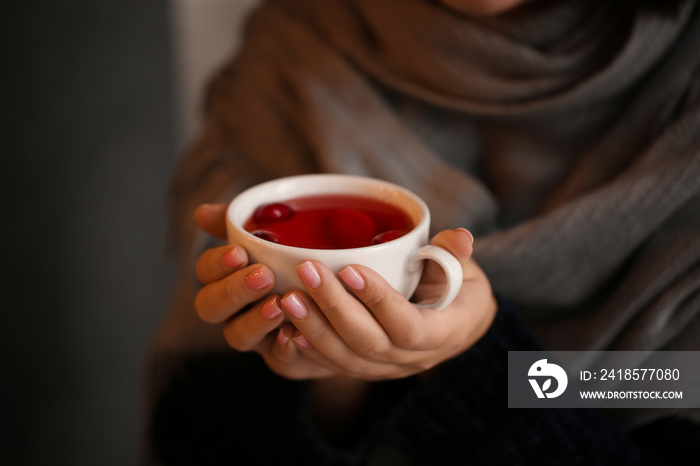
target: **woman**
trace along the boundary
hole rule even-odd
[[[250,21],[242,53],[210,84],[203,133],[176,173],[174,195],[183,269],[174,312],[156,341],[153,431],[154,456],[166,463],[266,463],[286,458],[316,463],[519,464],[639,464],[681,460],[698,434],[697,413],[627,410],[614,421],[593,410],[519,410],[506,408],[506,355],[509,350],[697,349],[700,305],[697,264],[700,257],[700,53],[700,12],[695,2],[616,2],[581,0],[483,1],[457,0],[279,0],[266,3]],[[198,226],[213,237],[222,236],[223,214],[223,203],[245,187],[270,178],[317,171],[370,175],[409,187],[426,200],[434,218],[435,241],[459,256],[467,276],[461,297],[442,317],[413,313],[408,302],[383,303],[375,297],[389,293],[380,278],[361,268],[335,278],[319,263],[305,263],[298,269],[307,289],[284,297],[267,297],[275,275],[262,264],[249,264],[244,249],[204,243],[190,220],[194,208]],[[354,335],[345,316],[355,310],[377,318]],[[408,325],[399,329],[386,319],[397,308]],[[220,325],[197,331],[196,316]],[[421,285],[424,292],[435,277],[428,271]],[[343,296],[339,280],[355,292]],[[192,270],[205,286],[197,290]]]

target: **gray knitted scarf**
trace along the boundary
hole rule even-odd
[[[700,18],[695,1],[687,2],[677,16],[656,16],[620,2],[582,0],[535,1],[508,15],[478,21],[429,0],[280,0],[267,2],[247,24],[245,48],[216,76],[209,89],[201,137],[183,161],[173,186],[183,244],[197,244],[190,214],[197,203],[226,200],[248,185],[267,179],[308,172],[343,172],[387,179],[414,190],[428,202],[433,214],[435,231],[463,226],[476,233],[475,257],[487,273],[496,292],[514,302],[545,346],[555,349],[698,349],[700,342]],[[185,262],[184,281],[191,280],[192,263]],[[191,293],[179,299],[191,314]]]

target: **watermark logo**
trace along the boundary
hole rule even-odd
[[[649,408],[682,409],[700,407],[700,351],[508,351],[508,408],[536,408],[549,409],[572,408]]]
[[[528,372],[528,377],[535,377],[528,379],[538,398],[555,398],[561,395],[566,389],[568,382],[568,378],[566,372],[559,366],[555,364],[547,362],[547,359],[541,359],[532,364]],[[555,389],[550,392],[552,383],[552,379],[556,380],[557,384]],[[539,380],[543,380],[541,386]]]

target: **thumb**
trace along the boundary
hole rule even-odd
[[[469,231],[463,228],[459,228],[454,230],[445,230],[432,237],[431,244],[445,249],[454,256],[461,263],[464,272],[470,260],[473,249],[473,237]],[[423,279],[428,282],[444,282],[445,278],[445,274],[442,268],[434,261],[428,260],[425,264]]]
[[[211,235],[225,240],[227,236],[226,229],[226,216],[227,204],[221,203],[215,204],[202,204],[197,207],[194,212],[194,218],[200,229]]]
[[[471,257],[473,250],[473,235],[467,230],[463,228],[459,228],[454,230],[445,230],[439,233],[431,240],[431,244],[442,247],[447,250],[459,260],[464,265]]]

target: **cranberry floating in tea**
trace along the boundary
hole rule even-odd
[[[407,231],[399,230],[389,230],[381,233],[377,234],[372,238],[371,243],[372,245],[384,243],[391,241],[400,237],[404,235]]]
[[[367,197],[348,195],[314,195],[263,205],[257,208],[251,217],[244,225],[245,230],[265,240],[291,246],[316,249],[343,249],[363,247],[383,243],[401,237],[415,227],[408,214],[400,208],[392,204]]]
[[[263,230],[256,230],[251,233],[257,237],[267,241],[275,243],[279,243],[280,242],[279,238],[276,234],[269,231]]]
[[[253,215],[253,220],[260,225],[275,223],[290,219],[295,213],[289,205],[282,203],[272,203],[270,204],[266,204],[257,208]]]

